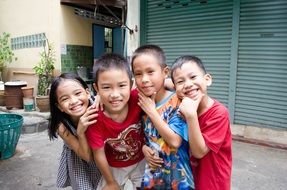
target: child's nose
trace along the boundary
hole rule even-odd
[[[142,83],[144,83],[149,81],[149,78],[145,73],[142,78]]]
[[[110,94],[110,98],[115,98],[119,96],[119,92],[116,90],[115,90]]]
[[[185,83],[184,87],[185,85],[185,89],[186,88],[193,86],[194,82],[191,80],[187,80]]]
[[[78,98],[76,96],[72,96],[71,99],[71,103],[74,103],[78,101]]]

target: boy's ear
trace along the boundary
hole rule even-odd
[[[94,82],[93,84],[93,88],[94,88],[97,93],[98,91],[98,89],[96,84]]]
[[[130,87],[132,88],[130,89],[135,89],[136,88],[134,80],[133,79],[129,81],[131,81]]]
[[[90,89],[88,88],[87,87],[86,92],[88,95],[91,95]]]
[[[208,74],[205,74],[204,78],[205,78],[207,86],[211,86],[212,82],[212,76],[211,75],[207,73]]]
[[[166,76],[166,79],[168,77],[169,73],[170,70],[168,66],[166,66],[163,70],[163,71]]]

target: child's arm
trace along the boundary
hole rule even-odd
[[[193,100],[187,97],[185,97],[182,101],[182,102],[179,108],[181,113],[182,113],[185,118],[188,125],[188,130],[189,142],[192,154],[195,158],[199,158],[199,159],[205,156],[209,151],[209,149],[206,144],[201,132],[198,120],[197,110],[199,102],[200,102],[201,98],[196,99],[198,100]]]
[[[70,131],[62,124],[61,123],[58,129],[58,133],[59,135],[64,141],[79,157],[88,162],[93,160],[92,155],[92,153],[88,144],[85,134],[85,132],[89,125],[96,123],[96,116],[97,118],[96,110],[89,107],[84,115],[80,118],[77,129],[77,137],[72,134],[71,135]]]
[[[94,150],[93,149],[93,154],[95,162],[100,171],[104,178],[106,182],[106,184],[104,188],[103,189],[111,190],[115,189],[116,190],[120,189],[120,188],[117,182],[114,178],[109,165],[105,154],[104,147],[102,147],[102,148]]]
[[[152,98],[148,97],[141,93],[139,93],[139,105],[148,116],[155,127],[158,131],[161,136],[169,145],[170,146],[174,148],[178,148],[181,144],[182,143],[182,139],[180,136],[167,126],[168,124],[162,119],[160,115],[157,111],[155,105],[154,99],[155,95],[154,94]]]

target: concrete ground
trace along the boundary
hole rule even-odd
[[[49,141],[46,129],[45,131],[31,134],[21,134],[15,155],[9,159],[0,161],[0,190],[53,190],[57,189],[55,186],[56,177],[59,158],[62,147],[62,142],[60,139],[55,141]],[[278,149],[235,141],[233,141],[233,163],[232,186],[232,190],[285,190],[287,186],[287,182],[286,178],[287,174],[287,150]],[[71,190],[71,188],[66,188],[66,190]]]

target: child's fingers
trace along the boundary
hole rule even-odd
[[[87,126],[89,126],[96,123],[97,121],[95,118],[94,120],[87,122]]]
[[[87,116],[87,120],[89,121],[96,120],[98,116],[98,114],[96,113],[94,114],[89,114],[91,115]]]
[[[153,157],[148,163],[150,167],[161,167],[163,163],[163,159],[158,157],[156,158],[157,157]]]

